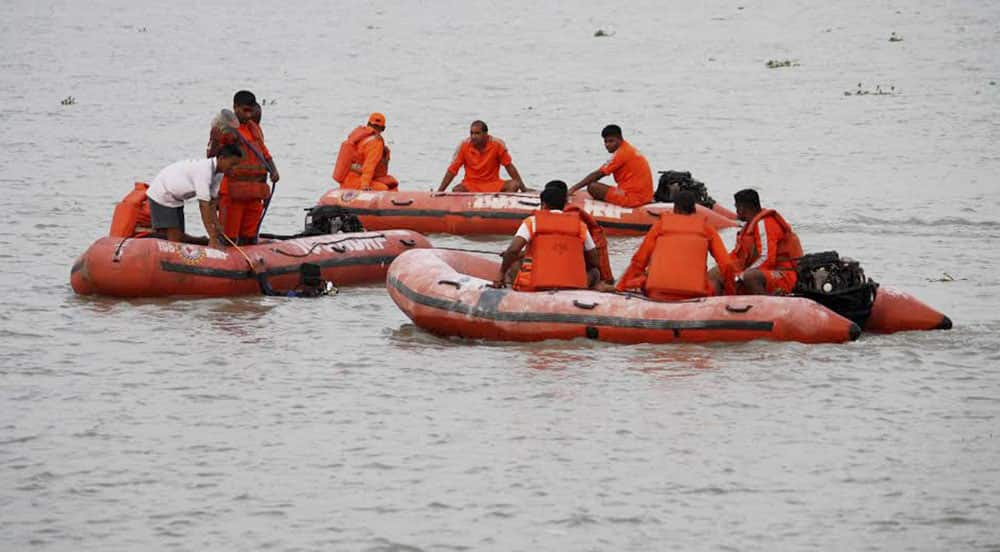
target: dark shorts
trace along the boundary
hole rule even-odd
[[[150,198],[149,203],[151,219],[151,226],[156,230],[172,228],[179,228],[182,232],[185,228],[185,222],[183,206],[177,207],[167,207],[159,204]]]

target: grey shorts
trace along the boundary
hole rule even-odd
[[[172,228],[178,228],[183,232],[185,228],[185,220],[183,206],[177,207],[167,207],[159,204],[150,198],[149,203],[152,227],[156,230]]]

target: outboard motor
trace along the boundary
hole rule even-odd
[[[343,232],[364,232],[363,226],[358,218],[340,206],[321,205],[310,208],[305,217],[305,224],[303,236],[310,236],[332,234]]]
[[[797,269],[798,281],[793,291],[794,295],[809,298],[863,327],[871,312],[878,286],[876,282],[867,277],[857,261],[839,255],[835,250],[804,255],[797,260]]]
[[[654,194],[654,200],[658,202],[672,202],[677,192],[685,190],[693,192],[697,203],[709,209],[713,208],[717,201],[708,195],[706,185],[702,182],[693,179],[690,171],[674,171],[659,171],[660,176],[657,188]]]

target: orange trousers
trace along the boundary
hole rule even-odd
[[[224,194],[220,194],[219,201],[219,217],[225,233],[231,239],[235,240],[240,239],[245,240],[257,238],[256,234],[263,212],[263,200],[236,200]]]
[[[372,178],[370,189],[376,191],[398,191],[398,181],[390,175],[385,175]],[[351,171],[343,184],[340,185],[340,188],[347,189],[361,189],[361,175],[353,171]]]

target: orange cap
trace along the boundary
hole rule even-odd
[[[386,127],[386,118],[382,113],[374,112],[369,116],[368,120],[368,124],[372,124],[381,126]]]

